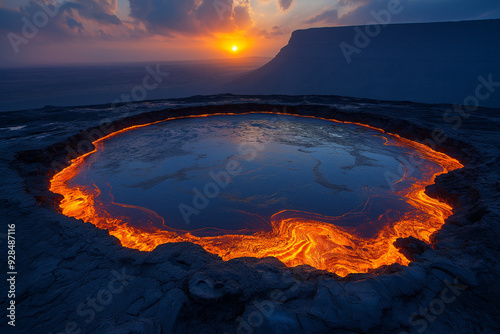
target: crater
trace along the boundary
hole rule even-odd
[[[134,126],[94,141],[95,150],[78,158],[51,179],[50,191],[65,196],[60,205],[63,214],[92,223],[118,238],[124,246],[149,252],[163,243],[187,241],[198,244],[226,260],[239,257],[276,257],[289,266],[306,264],[344,276],[350,273],[363,272],[394,263],[406,265],[410,261],[392,245],[397,238],[414,237],[426,242],[452,212],[451,206],[425,195],[425,187],[433,183],[435,176],[462,167],[458,161],[423,145],[366,125],[310,117],[268,113],[249,113],[236,115],[225,114],[173,118],[145,126]]]

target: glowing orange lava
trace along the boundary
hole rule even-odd
[[[258,232],[252,235],[239,235],[235,234],[209,237],[197,237],[186,231],[162,230],[152,227],[148,229],[133,227],[128,218],[122,212],[118,213],[104,205],[96,205],[96,199],[102,194],[97,187],[71,186],[69,181],[79,173],[80,168],[86,159],[102,147],[106,140],[116,135],[159,122],[130,127],[113,133],[94,142],[95,150],[71,161],[69,166],[52,177],[49,190],[64,196],[59,208],[64,215],[89,222],[102,229],[107,229],[110,234],[118,238],[124,247],[133,248],[143,251],[151,251],[159,245],[170,242],[191,242],[200,245],[210,252],[219,255],[225,260],[241,257],[276,257],[288,266],[306,264],[344,276],[350,273],[362,273],[381,266],[396,263],[406,265],[410,262],[392,245],[397,238],[412,236],[427,242],[432,234],[441,228],[445,220],[452,212],[452,206],[424,194],[425,187],[433,183],[436,176],[463,167],[460,162],[427,146],[364,124],[324,119],[332,122],[354,124],[372,129],[395,140],[398,145],[411,148],[426,160],[434,162],[441,166],[441,170],[425,170],[425,163],[420,166],[423,177],[419,180],[411,179],[411,185],[405,189],[398,189],[396,193],[416,209],[394,221],[388,222],[375,237],[367,239],[358,237],[354,231],[325,222],[320,219],[282,217],[281,211],[272,217],[272,232]],[[123,204],[112,203],[124,210],[139,210],[151,221],[164,221],[155,213],[146,209]],[[206,117],[211,115],[197,115],[189,117]],[[406,171],[401,180],[408,178]],[[232,115],[227,113],[214,115]],[[179,118],[170,118],[162,122]]]

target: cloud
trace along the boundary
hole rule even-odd
[[[256,27],[253,18],[254,13],[249,0],[128,0],[130,9],[129,18],[121,20],[118,16],[118,0],[57,0],[58,15],[50,18],[49,22],[40,29],[40,35],[53,40],[68,38],[107,40],[127,40],[143,38],[148,36],[157,35],[172,37],[179,36],[210,35],[240,31],[245,31],[247,35],[257,38],[275,38],[289,33],[280,27]],[[500,18],[500,0],[400,0],[403,11],[392,18],[391,23],[437,21],[492,18]],[[365,24],[374,20],[371,12],[386,9],[389,0],[338,0],[336,5],[328,7],[311,17],[294,16],[293,28],[306,28],[312,25],[346,25]],[[54,8],[56,0],[34,0],[15,8],[2,5],[0,0],[0,31],[21,34],[24,22],[23,18],[30,20],[46,6]],[[294,0],[276,0],[277,5],[283,11],[289,10],[294,3]],[[275,0],[257,0],[261,3],[275,2]]]
[[[94,32],[96,32],[110,26],[118,26],[122,25],[121,20],[114,14],[117,10],[117,0],[69,0],[61,2],[57,2],[50,0],[40,0],[36,1],[31,1],[27,4],[23,6],[19,6],[17,10],[0,7],[0,30],[21,34],[26,21],[30,22],[31,24],[36,23],[35,18],[43,23],[37,29],[40,35],[48,36],[51,38],[62,38],[74,36],[81,36],[94,37],[100,35]],[[48,13],[53,13],[53,15],[48,15]]]
[[[279,26],[273,26],[270,33],[271,37],[277,37],[289,34],[290,33],[290,29]]]
[[[21,20],[22,16],[19,12],[11,9],[0,7],[0,30],[4,30],[9,31],[17,30],[19,25],[19,22],[23,22]]]
[[[195,1],[193,0],[173,0],[169,1],[147,0],[130,0],[130,16],[135,19],[142,22],[151,30],[159,33],[163,30],[184,31],[194,30],[195,28],[192,23],[196,19],[194,12],[196,8]]]
[[[250,15],[249,8],[251,7],[247,6],[236,6],[234,9],[233,20],[237,27],[242,30],[246,30],[253,26],[255,24],[254,23]]]
[[[392,16],[391,23],[402,23],[451,21],[490,18],[497,18],[500,14],[500,1],[496,0],[478,0],[474,1],[460,0],[398,0],[402,9],[401,13]],[[322,12],[305,20],[304,23],[309,24],[342,25],[357,25],[366,24],[374,20],[372,13],[387,9],[388,1],[368,0],[340,0],[337,5],[327,8]]]
[[[80,33],[82,32],[83,28],[83,26],[81,22],[79,22],[68,16],[66,16],[66,21],[69,28],[72,29],[76,28],[79,32]]]
[[[146,26],[149,31],[155,34],[208,34],[220,32],[231,32],[241,28],[243,30],[251,28],[254,24],[250,14],[251,9],[249,1],[238,1],[237,5],[233,0],[130,0],[131,17]]]
[[[73,0],[65,2],[61,6],[61,10],[67,12],[74,10],[81,17],[103,24],[112,24],[117,25],[121,24],[121,20],[115,15],[117,8],[117,0]]]
[[[263,38],[268,39],[279,38],[290,34],[291,30],[287,27],[277,26],[273,26],[269,31],[265,29],[259,29],[255,27],[254,27],[248,31],[251,36],[258,38]]]
[[[293,2],[293,0],[278,0],[278,6],[284,11],[289,9]]]
[[[57,4],[58,14],[50,19],[49,23],[40,29],[41,35],[55,39],[75,37],[82,38],[109,39],[133,39],[156,35],[171,37],[179,36],[212,35],[220,33],[231,33],[244,31],[250,36],[264,36],[268,38],[285,34],[281,31],[267,30],[256,33],[259,29],[255,28],[250,0],[128,0],[130,9],[129,18],[122,21],[117,15],[118,8],[117,0],[56,0],[36,0],[12,10],[0,5],[0,30],[11,32],[20,33],[23,25],[22,17],[32,18],[34,14],[43,10],[43,6],[53,6]],[[289,8],[293,0],[278,0],[279,6],[284,10]]]
[[[338,18],[339,20],[337,9],[327,9],[329,10],[325,10],[321,13],[306,20],[305,23],[309,24],[322,23],[329,24],[333,24],[338,23]]]

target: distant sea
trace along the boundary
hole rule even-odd
[[[224,89],[228,83],[242,75],[263,65],[268,62],[270,58],[253,57],[247,58],[216,60],[180,61],[112,64],[37,67],[5,69],[0,69],[0,111],[10,111],[40,108],[46,106],[77,106],[99,104],[110,104],[118,101],[125,102],[184,97],[196,95],[203,95],[225,93]],[[156,80],[154,73],[160,72],[160,80]]]

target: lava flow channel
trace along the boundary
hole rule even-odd
[[[397,239],[412,236],[429,243],[430,236],[442,227],[445,221],[452,213],[452,207],[425,194],[425,187],[434,183],[435,176],[463,167],[459,161],[434,150],[427,146],[395,135],[386,133],[381,129],[362,124],[325,119],[332,122],[354,124],[380,132],[386,138],[391,137],[397,144],[391,144],[413,149],[420,156],[420,171],[424,173],[420,179],[411,178],[410,173],[406,170],[401,180],[411,181],[411,185],[394,191],[415,209],[392,221],[387,221],[374,238],[360,238],[352,229],[336,226],[316,218],[307,218],[287,217],[280,212],[271,218],[272,230],[268,232],[257,232],[252,235],[229,234],[217,236],[201,237],[193,235],[189,232],[170,229],[164,230],[155,227],[143,228],[134,227],[125,213],[128,209],[140,213],[152,222],[163,222],[163,218],[151,211],[144,208],[111,202],[108,206],[97,200],[102,193],[95,185],[91,187],[70,185],[70,180],[80,172],[83,163],[94,153],[103,148],[103,143],[111,137],[137,128],[147,126],[153,123],[126,128],[94,141],[94,150],[71,161],[69,166],[53,176],[50,182],[50,191],[64,196],[59,206],[64,215],[92,223],[99,228],[108,230],[110,234],[118,238],[123,246],[144,251],[151,251],[159,245],[171,242],[191,242],[202,246],[209,252],[217,254],[225,260],[241,257],[276,257],[288,266],[293,266],[305,264],[343,276],[352,273],[363,273],[381,266],[396,263],[407,265],[410,261],[401,254],[393,244]],[[441,170],[426,167],[425,160],[437,163]],[[198,115],[190,117],[206,117],[211,115]],[[170,118],[160,122],[177,119]]]

